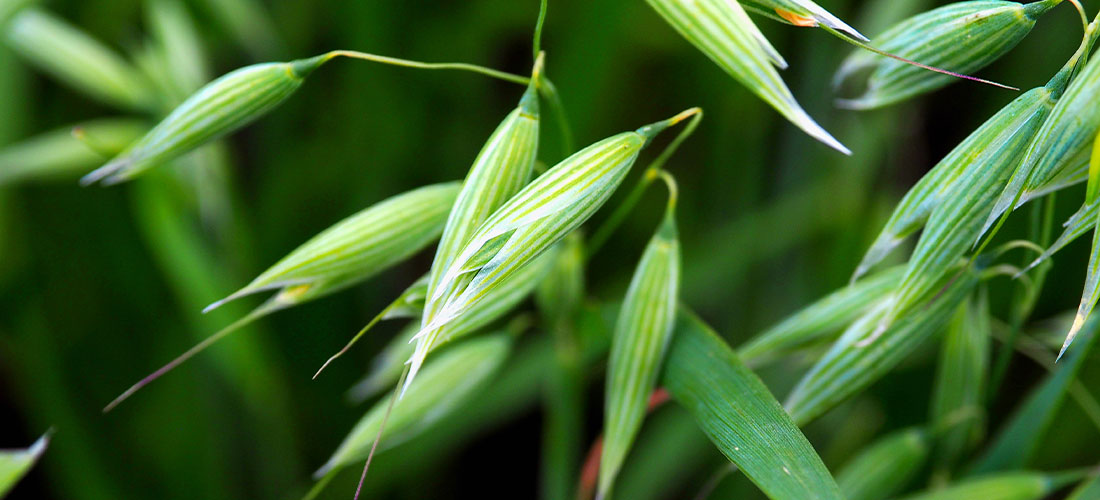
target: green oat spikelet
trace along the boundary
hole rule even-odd
[[[516,108],[504,119],[490,136],[471,167],[445,226],[431,269],[421,326],[427,326],[435,320],[446,298],[440,293],[445,273],[478,228],[498,209],[530,181],[538,151],[539,107],[537,86],[543,63],[544,56],[539,54],[532,72],[532,79]]]
[[[508,357],[513,341],[509,333],[495,334],[469,339],[441,352],[425,365],[422,375],[394,405],[382,436],[384,443],[380,449],[392,447],[415,436],[465,403],[486,383]],[[383,422],[389,401],[384,397],[364,415],[326,463],[314,476],[319,478],[338,468],[355,463],[366,458]]]
[[[810,0],[739,0],[746,8],[788,24],[803,27],[815,27],[819,25],[823,25],[837,31],[843,32],[861,41],[868,41],[868,39],[858,31],[816,3]]]
[[[498,209],[470,236],[469,241],[444,273],[439,288],[429,295],[428,301],[443,300],[438,315],[417,334],[417,350],[409,362],[411,366],[406,387],[414,380],[417,370],[437,340],[440,328],[467,311],[520,269],[531,262],[590,218],[610,197],[623,180],[643,148],[660,132],[699,112],[696,107],[668,119],[610,137],[591,145],[560,162],[525,187]]]
[[[787,65],[759,31],[742,7],[736,1],[716,0],[646,0],[650,5],[682,36],[731,76],[812,137],[845,154],[850,154],[850,150],[834,138],[808,115],[797,102],[773,65],[783,68]]]
[[[438,238],[459,189],[459,183],[453,182],[426,186],[389,198],[343,220],[323,231],[294,250],[243,288],[207,307],[204,311],[209,311],[229,301],[260,292],[278,289],[277,293],[247,315],[206,339],[134,385],[105,407],[104,412],[109,411],[146,385],[239,328],[274,312],[325,296],[361,282],[416,253]]]
[[[262,63],[237,69],[205,85],[181,103],[147,134],[128,149],[82,179],[84,186],[96,183],[113,184],[132,179],[147,169],[155,167],[248,124],[275,108],[299,88],[306,77],[327,60],[327,55],[288,62]]]
[[[617,320],[612,340],[606,384],[604,437],[600,465],[598,496],[602,498],[608,494],[644,419],[649,396],[655,387],[664,355],[670,340],[676,316],[680,276],[681,256],[675,217],[676,191],[675,184],[668,172],[661,172],[669,187],[669,201],[664,219],[646,247],[634,273]]]
[[[1012,49],[1030,32],[1038,18],[1062,0],[1047,0],[1025,4],[1000,0],[975,0],[949,4],[909,18],[872,39],[871,45],[883,51],[923,64],[962,74],[972,74],[998,59]],[[865,90],[859,97],[838,100],[838,106],[853,109],[873,109],[889,105],[945,86],[955,80],[951,75],[934,72],[893,59],[884,58],[859,49],[845,60],[834,78],[834,84],[838,86],[858,73],[869,72]]]

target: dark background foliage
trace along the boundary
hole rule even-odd
[[[343,293],[274,316],[220,344],[105,416],[99,409],[123,389],[257,302],[202,317],[200,306],[235,289],[308,237],[377,200],[426,183],[461,178],[492,128],[516,102],[523,88],[470,74],[420,71],[340,59],[322,69],[282,108],[228,140],[234,189],[232,230],[190,242],[177,240],[170,226],[194,222],[156,213],[139,183],[106,189],[78,187],[75,181],[25,184],[0,190],[0,447],[25,446],[51,426],[57,429],[53,446],[12,498],[119,499],[297,498],[310,486],[310,477],[365,409],[345,404],[344,391],[364,373],[366,362],[400,325],[383,325],[315,382],[309,379],[318,365],[430,263],[430,252]],[[758,22],[792,66],[783,75],[807,110],[855,152],[849,159],[813,142],[691,48],[640,0],[552,0],[544,42],[549,73],[560,89],[580,145],[701,105],[708,113],[698,132],[669,165],[681,182],[681,225],[685,258],[683,297],[735,345],[813,299],[843,285],[899,196],[953,146],[1016,94],[966,82],[886,110],[858,113],[833,109],[830,75],[851,48],[821,31]],[[200,2],[186,2],[197,20],[216,75],[260,60],[286,60],[341,47],[428,61],[466,61],[526,74],[537,1],[271,2],[268,7],[282,43],[251,54],[232,41]],[[527,373],[524,393],[488,390],[458,422],[380,456],[366,484],[372,498],[536,497],[540,441],[537,373]],[[926,349],[863,395],[806,430],[831,468],[878,433],[925,421],[935,350]],[[681,411],[666,407],[647,423],[622,479],[621,498],[690,498],[724,460]],[[0,142],[5,143],[84,119],[117,114],[24,65],[0,47],[0,77],[4,82]],[[1066,4],[1045,17],[1022,44],[981,76],[1025,88],[1044,83],[1079,43],[1076,16]],[[654,189],[589,269],[590,296],[617,300],[665,202]],[[141,0],[53,1],[44,6],[119,50],[136,49],[145,37]],[[1040,469],[1095,463],[1100,436],[1074,404],[1067,402],[1041,454]],[[1088,245],[1079,241],[1059,256],[1035,317],[1044,318],[1077,306]],[[1018,357],[988,423],[994,429],[1043,370]],[[872,35],[863,14],[874,1],[824,0],[823,5]],[[586,443],[600,430],[601,368],[593,371]],[[780,397],[801,372],[796,364],[763,373]],[[325,498],[350,498],[357,471],[339,476]],[[715,498],[757,494],[745,480],[726,480]],[[562,156],[550,121],[546,123],[542,158],[551,163]],[[1076,209],[1083,187],[1059,196],[1059,221]],[[1008,279],[993,281],[994,304],[1004,303],[1013,285]],[[1023,235],[1026,209],[1008,225],[1008,237]],[[1083,375],[1087,386],[1100,380],[1100,370],[1092,362]],[[907,0],[925,7],[943,2]]]

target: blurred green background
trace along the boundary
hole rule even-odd
[[[104,416],[99,409],[130,384],[259,303],[253,298],[204,316],[200,308],[234,290],[318,231],[376,201],[423,184],[461,178],[489,133],[515,103],[523,88],[471,74],[421,71],[339,59],[320,70],[280,109],[225,141],[224,177],[209,182],[215,195],[197,200],[161,174],[113,188],[80,188],[73,177],[0,186],[0,447],[25,446],[49,428],[57,428],[52,448],[11,497],[85,499],[299,498],[311,486],[311,477],[366,408],[345,403],[344,393],[364,372],[368,360],[401,325],[385,323],[315,381],[309,377],[327,357],[430,265],[430,251],[344,293],[273,315],[209,350]],[[707,112],[701,127],[669,165],[681,184],[680,216],[684,253],[683,298],[735,345],[810,301],[844,284],[899,196],[959,141],[1016,94],[966,82],[890,109],[861,113],[833,109],[830,77],[850,47],[822,32],[760,20],[758,24],[792,65],[783,76],[806,109],[855,153],[846,158],[807,138],[693,49],[640,0],[551,0],[544,40],[548,73],[559,88],[580,146],[699,105]],[[186,0],[214,76],[257,61],[292,59],[341,47],[424,61],[465,61],[522,74],[529,72],[531,34],[539,5],[531,1],[344,2],[272,2],[262,5],[273,38],[265,40],[263,19],[245,15],[261,29],[243,44],[218,11],[218,0]],[[540,438],[540,333],[531,334],[484,397],[426,436],[379,455],[365,486],[371,498],[537,497]],[[831,468],[878,433],[925,421],[935,348],[927,348],[860,397],[806,430]],[[682,412],[669,406],[647,423],[622,479],[621,498],[691,498],[724,460]],[[122,114],[40,73],[0,45],[0,145],[85,120]],[[1079,43],[1076,15],[1066,4],[1047,15],[1017,49],[980,75],[1026,89],[1046,82]],[[123,53],[139,52],[150,34],[142,0],[54,1],[39,4]],[[590,296],[612,300],[622,296],[635,261],[664,207],[664,193],[654,189],[588,270]],[[1054,469],[1097,462],[1100,436],[1072,401],[1065,405],[1037,463]],[[1058,257],[1035,317],[1045,318],[1077,306],[1089,244],[1078,241]],[[822,5],[872,36],[887,20],[945,3],[928,0],[822,0]],[[993,430],[1044,370],[1018,357],[989,419]],[[603,368],[592,371],[587,443],[599,432]],[[799,373],[785,365],[762,374],[781,398]],[[725,481],[713,498],[752,498],[753,488],[743,479]],[[551,164],[563,156],[551,121],[546,122],[541,158]],[[339,476],[322,498],[350,498],[358,470]],[[1078,208],[1082,186],[1058,195],[1059,222]],[[1014,284],[1008,279],[993,281],[994,312],[1001,312]],[[1010,221],[1005,238],[1024,235],[1026,209]],[[1100,365],[1088,363],[1082,376],[1087,386],[1100,382]]]

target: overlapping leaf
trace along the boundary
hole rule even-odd
[[[934,441],[937,466],[942,470],[950,469],[978,442],[983,432],[986,376],[988,372],[991,329],[987,293],[981,293],[961,306],[948,326],[941,347],[932,399],[930,421],[937,434]]]
[[[905,497],[905,500],[970,500],[974,499],[991,500],[1038,500],[1078,478],[1080,474],[1045,474],[1033,472],[1012,472],[969,480],[943,488]]]
[[[745,7],[796,26],[811,26],[824,25],[834,30],[844,32],[857,39],[867,41],[867,38],[846,23],[811,0],[739,0]]]
[[[925,465],[931,448],[928,433],[920,428],[908,428],[888,435],[872,443],[863,450],[840,469],[836,477],[838,485],[847,500],[884,500],[901,491]]]
[[[677,402],[693,415],[714,445],[769,497],[778,500],[842,499],[842,495],[836,483],[809,442],[761,381],[709,327],[691,313],[682,308],[678,312],[674,337],[668,353],[662,377],[662,384]]]
[[[675,192],[671,192],[668,210],[662,223],[647,245],[634,273],[615,326],[606,381],[604,439],[600,463],[599,494],[601,498],[608,494],[642,424],[649,398],[655,386],[663,358],[672,334],[676,315],[681,267],[680,248],[674,212]]]

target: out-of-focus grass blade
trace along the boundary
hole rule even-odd
[[[867,42],[867,38],[855,29],[814,2],[809,0],[738,0],[746,6],[769,16],[795,26],[812,27],[820,24],[848,34],[857,39]]]
[[[677,402],[694,415],[701,428],[724,455],[734,463],[769,497],[778,500],[839,499],[844,497],[816,452],[764,384],[710,328],[691,313],[682,308],[678,311],[676,328],[663,371],[662,384]]]
[[[1100,195],[1100,132],[1093,141],[1093,147],[1091,152],[1088,173],[1088,182],[1086,192],[1086,197],[1085,204],[1092,204],[1096,201],[1098,193]]]
[[[911,17],[872,39],[871,45],[879,49],[919,63],[967,75],[977,71],[998,59],[1014,47],[1030,32],[1037,18],[1062,0],[1046,0],[1027,4],[998,0],[975,0],[951,4]],[[895,103],[945,86],[955,80],[952,76],[934,72],[897,60],[882,57],[863,51],[857,51],[843,62],[834,79],[837,85],[857,73],[870,72],[865,91],[859,97],[838,100],[838,106],[854,109],[873,109]]]
[[[112,118],[91,121],[41,134],[0,149],[0,186],[29,181],[77,178],[104,160],[104,156],[116,153],[148,131],[148,126],[143,120],[127,118]],[[84,142],[74,137],[74,132],[83,138]]]
[[[767,42],[740,5],[736,1],[716,0],[646,0],[675,30],[735,79],[812,137],[845,154],[851,154],[849,150],[820,126],[802,109],[773,66],[773,62],[786,66]]]
[[[700,112],[699,108],[692,108],[668,119],[644,126],[632,132],[624,132],[595,143],[560,162],[525,187],[496,211],[469,237],[469,241],[444,273],[439,289],[429,295],[428,301],[444,299],[437,316],[417,334],[418,342],[406,384],[415,379],[416,372],[437,339],[440,327],[460,316],[478,302],[485,300],[491,291],[586,221],[607,201],[623,180],[643,148],[660,132]]]
[[[46,450],[49,444],[49,435],[40,438],[28,448],[16,450],[0,450],[0,498],[5,497],[28,472]]]
[[[1094,474],[1089,478],[1084,481],[1075,489],[1070,494],[1065,500],[1091,500],[1100,498],[1100,475]]]
[[[1092,247],[1088,264],[1083,292],[1078,309],[1073,322],[1058,355],[1059,359],[1064,355],[1091,315],[1100,296],[1100,228],[1100,216],[1094,222]]]
[[[847,500],[884,500],[903,490],[914,477],[924,466],[930,451],[929,433],[920,428],[909,428],[888,435],[872,443],[842,467],[836,475],[838,485]]]
[[[1100,58],[1092,57],[1081,69],[1079,63],[1087,56],[1090,46],[1100,34],[1100,18],[1090,24],[1082,45],[1055,78],[1071,79],[1068,84],[1062,83],[1065,89],[1064,93],[1056,93],[1053,97],[1058,100],[1048,118],[1036,133],[1022,161],[1014,172],[1008,184],[1001,193],[982,230],[983,235],[1003,213],[1012,211],[1028,198],[1026,194],[1040,189],[1064,170],[1078,164],[1083,155],[1087,158],[1087,152],[1100,127],[1100,110],[1094,104],[1100,100]]]
[[[167,79],[168,94],[172,96],[171,106],[176,105],[210,79],[210,72],[199,36],[193,20],[186,7],[180,0],[151,0],[146,3],[146,15],[148,24],[153,34],[159,58],[167,62],[165,68]]]
[[[255,57],[266,59],[279,56],[283,51],[283,44],[276,34],[276,30],[273,22],[265,7],[259,2],[255,0],[203,0],[201,2],[217,21],[247,50]]]
[[[620,469],[641,427],[650,395],[654,390],[662,360],[672,335],[675,321],[681,270],[680,247],[674,212],[676,194],[674,190],[670,192],[669,208],[662,223],[647,245],[634,273],[616,323],[608,365],[606,382],[604,436],[600,465],[598,496],[602,499],[610,492]]]
[[[968,480],[942,489],[934,490],[905,497],[906,500],[1038,500],[1080,478],[1081,474],[1077,473],[1047,474],[1032,472],[1011,472]]]
[[[912,255],[905,275],[893,295],[891,309],[880,328],[925,299],[951,270],[958,259],[966,254],[980,234],[982,224],[1034,135],[1054,105],[1053,100],[1062,81],[1056,77],[1049,86],[1033,89],[1017,98],[991,118],[974,134],[981,138],[971,145],[976,148],[968,150],[969,155],[957,159],[965,164],[949,189],[934,208]]]
[[[380,449],[390,448],[414,437],[440,419],[446,418],[451,411],[474,395],[507,358],[513,341],[509,333],[499,333],[467,340],[441,352],[426,364],[421,376],[394,405],[383,433]],[[354,463],[366,458],[383,422],[389,401],[385,399],[378,402],[356,425],[328,461],[314,476],[320,477],[337,468]]]
[[[906,268],[899,266],[875,274],[853,284],[839,289],[793,314],[747,342],[738,351],[739,357],[750,365],[764,363],[814,342],[826,339],[872,307],[897,286]]]
[[[144,80],[137,70],[113,51],[86,34],[50,13],[35,7],[28,7],[17,13],[8,25],[6,36],[8,44],[26,60],[70,85],[108,103],[122,106],[129,109],[146,110],[155,105],[155,98],[148,81]]]
[[[1007,423],[1003,425],[992,443],[971,469],[971,473],[976,475],[1005,470],[1021,469],[1027,466],[1042,442],[1042,438],[1052,423],[1066,395],[1098,337],[1095,332],[1100,321],[1094,318],[1087,322],[1081,334],[1083,346],[1069,353],[1069,357],[1056,365],[1057,369],[1039,386],[1033,390]]]
[[[959,308],[949,324],[942,341],[931,405],[930,423],[935,432],[935,461],[941,473],[951,469],[980,439],[983,433],[986,375],[989,368],[989,356],[991,332],[990,315],[987,293],[984,286],[980,292],[966,302]]]
[[[785,405],[795,422],[804,425],[849,397],[861,391],[883,376],[925,340],[939,331],[974,287],[979,278],[976,269],[968,268],[938,285],[944,288],[927,303],[894,321],[873,343],[861,346],[861,341],[875,330],[887,311],[885,306],[872,309],[850,326],[828,352],[798,383],[789,396]]]

